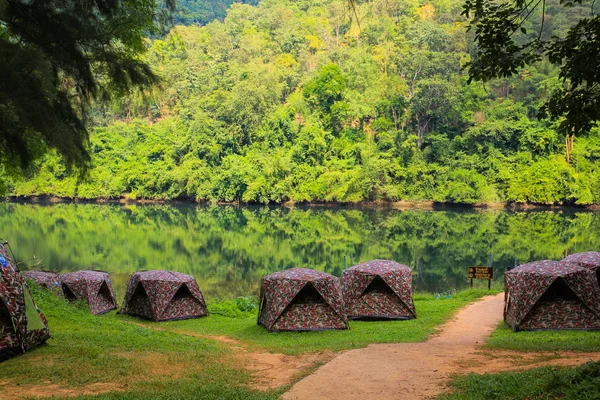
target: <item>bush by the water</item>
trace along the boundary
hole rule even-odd
[[[256,297],[252,296],[242,296],[232,300],[222,300],[214,302],[209,301],[207,305],[209,313],[232,318],[245,318],[255,316],[257,316],[258,304]]]

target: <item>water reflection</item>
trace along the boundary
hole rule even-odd
[[[377,258],[393,259],[413,268],[415,291],[439,292],[467,286],[466,266],[486,265],[492,251],[497,279],[502,279],[502,273],[518,259],[520,263],[538,259],[559,259],[568,253],[600,249],[600,213],[581,210],[535,211],[525,212],[454,210],[439,211],[374,209],[255,207],[172,205],[123,205],[67,204],[48,205],[0,203],[0,236],[9,240],[18,260],[41,258],[48,269],[64,272],[90,266],[111,272],[120,299],[130,272],[146,269],[168,269],[195,275],[207,296],[220,298],[257,293],[260,277],[273,271],[293,267],[310,267],[340,276],[344,266],[344,255],[356,262]]]

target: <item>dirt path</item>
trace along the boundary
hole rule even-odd
[[[360,400],[367,399],[401,399],[405,400],[426,399],[436,396],[443,392],[448,375],[456,373],[480,372],[492,372],[551,364],[562,365],[576,365],[592,359],[600,361],[600,353],[565,353],[560,355],[536,353],[530,355],[505,351],[495,352],[481,352],[480,347],[486,338],[497,326],[502,317],[503,307],[503,294],[489,296],[461,310],[454,319],[442,326],[440,333],[423,343],[377,344],[343,353],[298,383],[282,396],[283,400],[328,399]]]

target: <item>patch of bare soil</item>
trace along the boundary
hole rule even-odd
[[[63,387],[57,384],[45,383],[37,385],[20,385],[16,384],[11,380],[4,380],[0,382],[0,399],[5,400],[18,400],[24,398],[41,398],[53,396],[60,397],[71,397],[87,395],[96,395],[114,391],[120,391],[126,389],[125,385],[113,383],[96,383],[81,387]]]
[[[243,366],[252,374],[253,378],[250,387],[254,389],[263,391],[287,385],[294,381],[296,377],[306,371],[314,368],[334,358],[336,353],[328,351],[299,356],[294,356],[277,353],[262,352],[248,348],[246,344],[241,341],[226,336],[216,335],[203,335],[188,331],[176,330],[175,333],[215,340],[229,347],[234,353],[231,361],[233,364]]]
[[[275,388],[290,384],[302,373],[323,364],[335,357],[336,353],[329,351],[322,352],[299,356],[293,356],[281,354],[254,352],[247,352],[243,357],[246,361],[246,367],[253,375],[254,379],[250,386],[251,388],[259,390],[266,390]]]
[[[521,353],[501,351],[482,351],[481,346],[488,335],[496,328],[503,311],[503,294],[489,296],[463,309],[449,322],[442,327],[439,333],[424,343],[377,344],[343,353],[295,385],[283,396],[283,400],[312,399],[329,399],[360,400],[369,398],[414,400],[431,398],[443,393],[448,377],[453,374],[474,372],[483,373],[532,368],[547,365],[577,365],[590,360],[600,360],[600,353]]]
[[[600,352],[589,352],[585,353],[577,352],[538,352],[528,353],[498,350],[488,351],[483,352],[481,351],[475,353],[473,357],[467,357],[458,363],[462,368],[461,373],[491,373],[507,371],[515,371],[546,366],[576,366],[587,362],[600,360]]]
[[[331,351],[325,351],[306,355],[294,356],[276,353],[262,352],[251,349],[243,342],[223,335],[204,335],[192,331],[172,329],[157,326],[131,322],[133,324],[150,329],[161,331],[167,331],[178,334],[207,339],[214,340],[226,346],[234,352],[230,363],[237,366],[241,365],[251,373],[253,377],[250,387],[254,389],[263,391],[287,385],[293,382],[298,376],[327,362],[334,358],[338,354]]]

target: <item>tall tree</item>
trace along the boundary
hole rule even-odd
[[[411,100],[411,116],[416,129],[417,137],[417,149],[421,149],[425,138],[425,134],[433,129],[435,124],[442,124],[446,121],[451,119],[456,112],[453,109],[459,100],[455,88],[449,82],[439,79],[426,79],[417,83],[414,96]]]
[[[329,64],[324,66],[316,77],[306,83],[304,89],[303,93],[307,103],[317,108],[320,112],[326,126],[336,131],[340,128],[339,113],[345,104],[343,101],[343,95],[346,88],[346,78],[339,67],[334,64]]]
[[[35,158],[50,148],[56,149],[64,158],[68,166],[85,169],[90,159],[86,146],[88,136],[85,121],[86,111],[94,99],[106,99],[115,94],[121,94],[134,86],[147,86],[157,82],[157,77],[140,57],[145,50],[144,38],[149,34],[156,33],[163,15],[155,0],[0,0],[0,165],[8,172],[21,172],[29,168]],[[167,0],[166,10],[174,9],[174,0]]]

